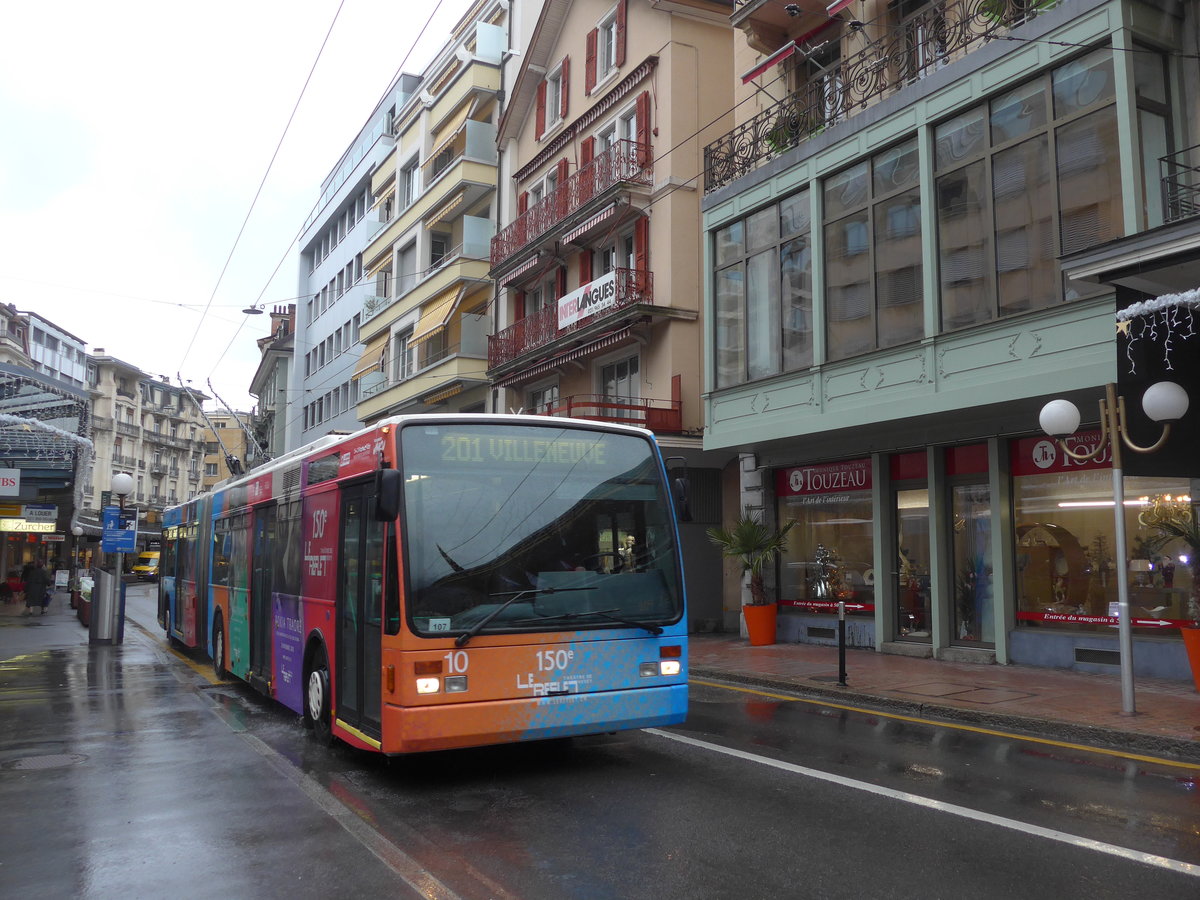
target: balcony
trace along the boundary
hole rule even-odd
[[[1200,167],[1187,161],[1200,159],[1200,144],[1159,159],[1164,205],[1164,223],[1168,224],[1200,215]]]
[[[491,240],[491,262],[494,267],[511,258],[529,244],[589,205],[599,205],[613,196],[620,187],[630,185],[653,186],[653,168],[650,146],[622,139],[563,181],[556,189],[519,216]]]
[[[596,394],[592,395],[574,395],[557,400],[531,411],[536,415],[561,416],[645,427],[657,433],[670,433],[677,434],[682,432],[682,401],[622,398]]]
[[[432,406],[442,396],[451,396],[471,387],[487,384],[485,364],[481,353],[472,353],[461,345],[451,345],[434,352],[421,352],[417,356],[418,345],[411,365],[394,377],[363,377],[360,400],[357,407],[357,416],[364,421],[372,421],[392,410],[421,403]],[[483,350],[481,340],[478,349]]]
[[[651,272],[629,269],[617,269],[611,274],[615,275],[615,295],[612,303],[592,315],[583,316],[569,325],[559,328],[559,312],[557,304],[545,307],[521,319],[488,339],[488,370],[503,366],[538,349],[548,347],[557,341],[600,321],[617,317],[623,311],[634,306],[653,303],[653,276]]]
[[[803,86],[780,102],[766,108],[704,149],[705,193],[722,187],[887,96],[894,94],[987,42],[1004,38],[1014,29],[1058,4],[1058,0],[941,0],[923,7],[898,23],[887,13],[856,32],[882,37],[809,78]],[[746,4],[752,17],[760,5]],[[782,50],[794,45],[785,42]]]

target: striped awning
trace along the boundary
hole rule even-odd
[[[840,12],[851,4],[854,0],[835,0],[826,7],[826,15],[833,16]]]
[[[741,76],[742,83],[744,84],[760,76],[774,66],[779,64],[794,54],[798,48],[794,40],[789,42],[756,65]]]
[[[351,377],[352,380],[357,380],[374,370],[378,371],[382,370],[384,352],[389,338],[389,332],[385,331],[372,338],[365,346],[362,354]]]
[[[617,343],[629,336],[632,326],[626,325],[586,343],[558,355],[550,359],[509,375],[497,381],[497,386],[504,387],[542,375],[562,364],[596,352]]]
[[[418,322],[409,341],[410,346],[421,342],[433,336],[445,327],[465,291],[465,287],[459,287],[451,288],[440,296],[424,305]]]
[[[433,161],[458,135],[465,127],[471,108],[471,104],[465,104],[438,132],[438,142],[425,158]]]
[[[536,266],[538,262],[538,256],[535,254],[502,277],[499,282],[502,287],[507,285]]]
[[[466,195],[466,190],[460,192],[454,197],[444,204],[431,215],[427,216],[425,220],[425,225],[427,229],[431,228],[441,223],[460,205],[464,202]]]
[[[565,243],[569,243],[615,216],[619,207],[618,203],[613,203],[592,216],[576,227],[565,234],[561,240]]]

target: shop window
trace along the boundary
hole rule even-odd
[[[1122,570],[1115,553],[1115,523],[1111,465],[1105,452],[1096,460],[1081,462],[1068,458],[1055,443],[1045,438],[1030,438],[1011,442],[1016,556],[1017,626],[1024,628],[1050,628],[1111,634],[1117,623],[1118,583]],[[1128,587],[1134,633],[1176,638],[1178,625],[1186,620],[1187,600],[1193,586],[1187,547],[1179,542],[1163,543],[1157,517],[1190,504],[1188,479],[1138,476],[1125,478],[1125,519],[1128,561]],[[1099,432],[1080,432],[1067,440],[1075,452],[1090,451],[1100,440]]]
[[[873,617],[875,597],[873,518],[870,459],[848,461],[776,470],[777,515],[780,526],[791,520],[796,523],[788,534],[788,546],[779,558],[779,594],[781,604],[813,612],[836,613],[839,601],[849,603],[848,614]]]

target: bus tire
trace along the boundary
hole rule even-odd
[[[225,640],[221,616],[219,614],[214,618],[213,633],[213,671],[217,679],[223,680],[227,673],[224,666]]]
[[[323,647],[317,647],[314,651],[306,680],[305,695],[306,724],[311,724],[314,740],[323,745],[332,745],[330,690],[330,682],[327,658]]]

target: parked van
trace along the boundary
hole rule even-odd
[[[141,580],[157,580],[159,569],[160,555],[160,551],[148,551],[140,553],[131,571]]]

